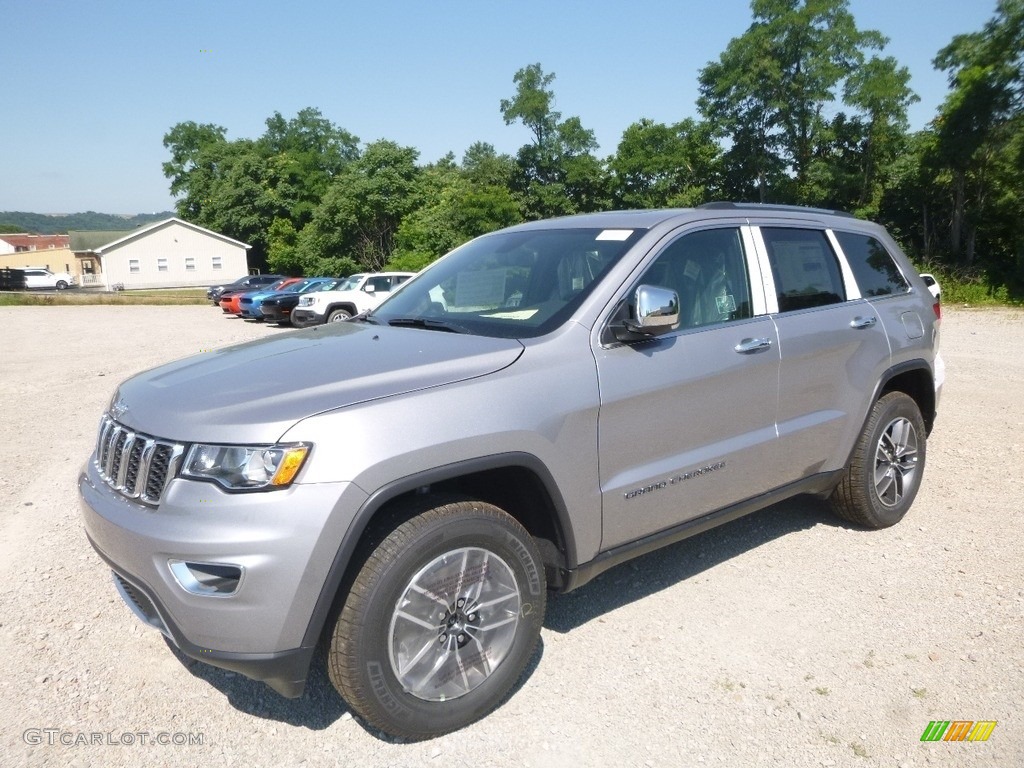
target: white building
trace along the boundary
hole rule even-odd
[[[247,251],[251,246],[177,218],[169,219],[130,231],[112,232],[74,231],[69,233],[71,249],[79,263],[83,287],[102,286],[109,290],[120,288],[128,289],[203,286],[231,281],[248,273]]]

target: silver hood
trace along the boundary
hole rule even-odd
[[[483,376],[511,365],[522,354],[523,346],[515,340],[410,328],[396,328],[359,323],[333,323],[190,357],[143,372],[122,383],[112,402],[111,416],[132,429],[166,439],[183,442],[273,443],[299,419],[329,410]]]

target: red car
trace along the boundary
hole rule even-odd
[[[246,291],[232,292],[225,292],[226,295],[222,295],[219,303],[223,311],[237,316],[241,313],[240,300],[243,294],[248,292],[253,289],[247,289]],[[283,278],[272,284],[258,289],[261,292],[266,292],[279,290],[303,279],[296,277]]]

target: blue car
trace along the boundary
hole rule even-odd
[[[282,291],[272,294],[264,298],[259,306],[262,319],[266,322],[282,325],[290,324],[291,311],[296,308],[302,294],[333,289],[344,282],[345,278],[315,278],[299,292]]]
[[[287,285],[275,289],[267,288],[243,294],[239,302],[240,316],[247,319],[252,319],[263,322],[262,304],[264,300],[282,295],[301,294],[333,279],[324,277],[312,277],[299,279]]]
[[[264,297],[287,289],[303,282],[308,278],[292,277],[271,285],[266,286],[241,294],[234,309],[236,314],[246,319],[258,319],[259,315],[254,310]]]

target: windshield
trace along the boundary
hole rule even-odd
[[[364,276],[363,274],[356,274],[345,278],[331,288],[330,290],[342,291],[343,290],[353,290],[358,287],[359,283]]]
[[[572,228],[493,233],[470,242],[431,266],[369,314],[373,321],[510,338],[535,337],[549,332],[565,321],[615,262],[644,233],[640,230],[620,230]]]

